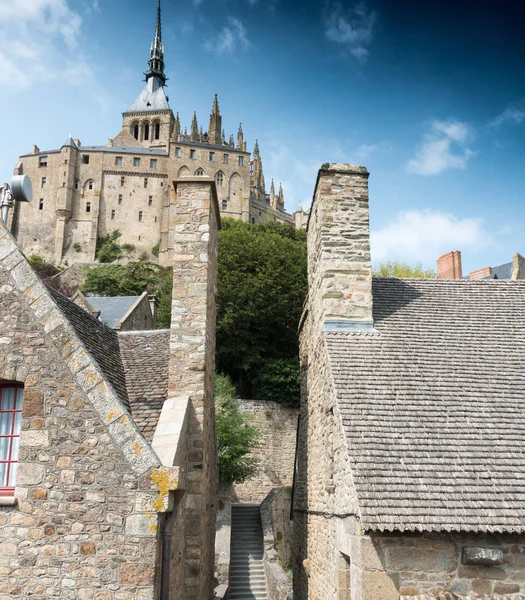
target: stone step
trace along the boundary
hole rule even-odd
[[[267,600],[266,579],[263,560],[264,547],[259,505],[248,505],[234,504],[232,508],[229,595],[230,600]]]

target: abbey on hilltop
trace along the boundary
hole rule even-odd
[[[215,179],[221,215],[255,223],[269,220],[302,226],[304,213],[297,214],[296,219],[284,210],[284,200],[282,188],[276,193],[272,180],[270,194],[266,192],[261,156],[257,141],[251,157],[240,124],[235,141],[234,135],[225,136],[217,96],[214,100],[207,131],[203,132],[194,113],[190,129],[182,128],[178,112],[174,115],[165,92],[166,79],[161,29],[161,9],[159,0],[155,33],[151,48],[145,87],[128,111],[123,112],[123,130],[104,146],[84,146],[70,135],[59,150],[42,151],[35,145],[31,153],[20,157],[14,174],[27,174],[33,182],[34,200],[31,204],[17,204],[9,225],[18,242],[26,254],[37,254],[56,264],[94,261],[97,239],[115,230],[121,231],[120,242],[133,245],[138,253],[150,254],[158,248],[161,265],[167,259],[170,197],[173,181],[182,177],[201,176]]]

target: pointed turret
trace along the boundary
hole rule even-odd
[[[234,138],[233,134],[231,134],[229,140],[229,147],[234,148]]]
[[[226,140],[225,133],[224,129],[222,130],[222,134],[221,141],[222,145],[225,145],[226,144]]]
[[[177,140],[181,132],[181,127],[179,114],[177,111],[176,116],[174,123],[174,132],[175,140]]]
[[[244,150],[244,140],[243,136],[242,123],[240,123],[239,126],[237,137],[237,148],[241,150]]]
[[[270,204],[273,206],[271,207],[275,207],[275,190],[273,178],[272,177],[270,192]]]
[[[71,133],[70,133],[68,138],[64,144],[63,143],[62,148],[65,147],[72,147],[76,148],[77,147],[72,137]]]
[[[253,160],[251,161],[250,178],[251,196],[264,203],[266,198],[265,193],[265,185],[262,162],[258,141],[256,140],[253,152]]]
[[[145,75],[147,82],[152,77],[157,77],[160,81],[162,86],[164,86],[166,82],[166,78],[164,70],[164,47],[162,43],[161,18],[161,5],[160,0],[158,0],[158,4],[156,25],[153,44],[152,42],[150,51],[149,68]]]
[[[212,144],[221,145],[222,118],[220,114],[217,94],[215,94],[214,101],[210,118],[208,133],[208,142]]]
[[[284,209],[284,194],[281,182],[279,185],[279,191],[276,205],[277,209],[283,211]]]
[[[196,112],[194,112],[194,113],[191,126],[191,141],[199,141],[199,132],[197,119]]]

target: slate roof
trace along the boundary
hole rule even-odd
[[[70,323],[87,350],[98,365],[107,382],[111,385],[124,406],[130,411],[123,365],[120,355],[119,343],[117,334],[71,300],[61,294],[50,286],[46,286],[51,296],[60,310]]]
[[[139,332],[135,331],[127,332],[122,332],[118,334],[125,373],[128,393],[133,418],[145,439],[151,442],[165,400],[168,393],[168,376],[169,344],[170,330],[152,330]]]
[[[513,267],[513,263],[509,262],[492,268],[492,277],[495,279],[511,279],[512,275]]]
[[[86,298],[90,305],[96,310],[100,311],[99,319],[110,328],[115,329],[118,322],[125,316],[128,311],[140,298],[140,296],[136,296],[108,297],[92,295],[86,295]]]
[[[146,112],[158,110],[169,110],[170,108],[162,83],[158,77],[151,77],[148,81],[145,87],[129,109],[128,112]]]
[[[363,526],[367,530],[387,530],[501,532],[525,532],[525,281],[481,280],[413,280],[375,279],[373,283],[374,325],[378,333],[325,333],[337,401],[344,427]]]

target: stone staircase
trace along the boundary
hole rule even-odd
[[[259,505],[249,504],[233,504],[232,509],[229,596],[229,600],[267,600],[266,578],[263,561],[264,547]]]

